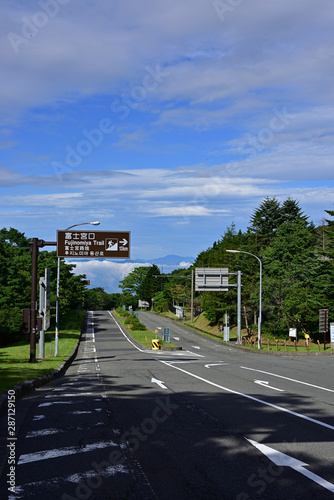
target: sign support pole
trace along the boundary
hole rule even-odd
[[[241,271],[237,271],[237,289],[238,293],[237,298],[237,328],[238,344],[241,345],[241,275]]]
[[[39,315],[43,314],[45,309],[45,301],[44,299],[45,295],[45,291],[44,291],[46,286],[44,278],[40,278],[39,282],[40,288],[40,292],[39,296],[40,302]],[[45,356],[45,335],[44,324],[43,324],[43,328],[40,332],[39,343],[39,358],[44,358]],[[43,323],[44,323],[44,316],[43,318]]]
[[[55,337],[55,351],[54,356],[58,356],[58,349],[59,329],[59,300],[60,270],[60,257],[58,257],[57,262],[57,280],[56,301],[56,316]]]
[[[37,320],[36,316],[37,304],[37,277],[38,257],[39,247],[50,246],[55,246],[58,244],[55,242],[46,242],[37,238],[34,238],[30,241],[32,258],[31,277],[31,297],[30,320],[30,325],[31,329],[30,338],[30,359],[27,361],[30,363],[37,363],[36,354],[36,344]]]
[[[38,238],[33,238],[31,242],[32,267],[31,274],[31,297],[30,320],[30,356],[29,363],[36,363],[36,319],[37,297],[37,275],[38,253]]]

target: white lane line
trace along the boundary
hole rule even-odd
[[[191,354],[191,355],[204,358],[206,356],[202,355],[201,355],[197,353],[195,353],[191,351],[186,351],[186,353]]]
[[[32,438],[49,435],[56,434],[64,433],[67,432],[66,430],[54,428],[51,428],[47,429],[43,429],[35,431],[31,431],[27,433],[25,437],[28,438]],[[99,427],[104,425],[104,422],[98,422],[92,425],[90,425],[90,429],[92,427]],[[76,431],[87,431],[87,426],[86,428],[82,427],[76,427]],[[68,412],[71,414],[90,413],[94,413],[91,411],[85,412],[81,412],[80,411],[76,412]],[[99,411],[103,409],[96,408],[95,411]]]
[[[209,380],[203,378],[167,362],[160,360],[160,362],[189,375],[190,376],[202,381],[203,382],[218,388],[225,391],[257,402],[278,410],[308,421],[324,427],[334,431],[334,426],[328,424],[304,415],[274,404],[268,402],[254,397],[225,387],[217,384]]]
[[[66,397],[70,397],[83,396],[95,394],[92,392],[84,392],[86,393],[81,392],[77,392],[75,393],[55,394],[47,395],[46,394],[45,398],[51,398]]]
[[[243,366],[240,366],[240,368],[265,374],[273,376],[287,380],[294,382],[312,387],[326,391],[330,392],[334,392],[334,390],[308,383],[298,380],[287,377],[269,372],[264,371],[247,367]]]
[[[53,401],[55,402],[51,402],[43,403],[39,404],[38,407],[42,407],[51,406],[57,404],[65,404],[69,405],[78,403],[77,402],[71,401]]]
[[[107,448],[111,446],[119,447],[116,443],[112,441],[105,441],[103,442],[99,442],[92,444],[87,445],[83,448],[75,447],[68,447],[56,449],[47,450],[28,454],[24,454],[20,456],[18,461],[18,465],[44,460],[56,458],[63,456],[71,455],[81,453],[89,452],[98,449]]]
[[[92,478],[96,478],[99,474],[103,477],[109,477],[114,476],[117,474],[130,474],[130,470],[126,466],[122,465],[112,465],[107,467],[96,470],[90,470],[80,473],[75,473],[69,476],[65,477],[53,477],[43,481],[38,481],[15,486],[15,494],[8,496],[8,500],[17,500],[22,498],[28,498],[28,492],[33,488],[34,490],[48,486],[56,487],[65,483],[74,483],[79,484],[81,481]],[[67,498],[75,498],[68,496],[67,494]]]
[[[43,429],[36,431],[31,431],[27,433],[25,437],[28,438],[33,438],[41,436],[44,436],[65,432],[55,428],[50,428],[48,429]]]
[[[109,314],[114,321],[117,326],[122,334],[129,343],[139,351],[142,352],[152,352],[150,351],[145,351],[141,349],[137,346],[126,336],[121,327],[118,323],[117,321],[112,315],[110,311],[108,311]]]
[[[149,353],[156,354],[155,351],[150,350],[146,349],[142,349],[135,345],[126,335],[123,331],[121,327],[118,323],[117,321],[112,315],[110,311],[108,311],[109,314],[114,321],[117,326],[124,337],[128,342],[140,352],[145,353]],[[190,355],[198,357],[205,357],[205,356],[189,351],[175,351],[174,350],[173,355],[185,356],[190,354]],[[171,356],[170,351],[167,351],[163,352],[163,351],[158,354],[161,355],[165,354]]]

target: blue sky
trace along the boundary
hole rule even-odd
[[[170,254],[193,256],[212,245],[234,221],[237,229],[245,229],[253,212],[267,195],[283,200],[291,195],[315,224],[321,224],[326,209],[333,210],[334,193],[333,170],[333,117],[334,5],[332,0],[168,0],[124,0],[118,3],[99,0],[4,0],[0,6],[1,41],[0,46],[1,75],[0,80],[0,170],[1,188],[0,209],[1,227],[14,227],[31,237],[55,241],[56,231],[77,223],[99,220],[101,230],[132,231],[131,259],[150,259]],[[133,263],[95,262],[78,262],[78,271],[94,277],[93,284],[116,292],[118,279],[133,268]]]

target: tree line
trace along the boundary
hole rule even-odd
[[[13,228],[8,229],[4,228],[0,230],[0,346],[14,342],[21,337],[23,330],[23,310],[31,308],[31,263],[30,240],[24,234]],[[103,288],[87,289],[87,275],[77,275],[73,274],[74,264],[69,264],[61,257],[60,262],[60,290],[59,297],[60,327],[62,317],[70,310],[81,308],[88,308],[92,310],[101,309],[110,309],[118,305],[119,294],[107,294]],[[57,274],[57,258],[56,251],[40,251],[38,261],[38,277],[44,277],[45,268],[49,268],[51,273],[51,319],[54,324],[55,317]]]
[[[313,338],[318,339],[319,309],[329,309],[329,318],[333,317],[334,303],[334,211],[325,210],[324,220],[316,227],[301,210],[298,202],[290,198],[281,203],[275,198],[267,197],[251,215],[249,225],[245,231],[237,230],[234,223],[229,226],[219,240],[198,254],[193,265],[187,269],[178,269],[167,275],[162,273],[157,265],[137,267],[120,282],[121,293],[107,294],[102,287],[87,289],[87,275],[76,275],[72,272],[75,266],[60,258],[60,313],[65,315],[71,309],[107,310],[122,305],[138,308],[138,300],[146,301],[157,311],[166,311],[175,304],[190,308],[191,290],[191,275],[196,267],[227,267],[230,272],[242,271],[242,301],[243,327],[247,327],[250,333],[256,332],[259,308],[259,264],[257,259],[243,253],[231,254],[225,250],[242,250],[257,256],[261,260],[263,268],[262,281],[262,330],[278,337],[287,337],[290,328],[296,328],[300,334],[309,333]],[[23,310],[30,307],[31,281],[31,268],[30,239],[14,228],[2,228],[0,232],[0,346],[18,339],[22,332],[23,322]],[[212,325],[223,323],[226,311],[232,325],[236,323],[237,288],[230,288],[228,292],[196,292],[194,296],[195,309],[203,311]],[[39,251],[38,276],[44,276],[44,268],[51,268],[51,320],[55,318],[57,262],[56,251]]]
[[[257,259],[242,253],[227,253],[226,250],[239,250],[253,254],[262,261],[262,331],[283,338],[288,336],[289,328],[296,328],[300,335],[308,334],[317,339],[319,335],[319,309],[329,309],[329,315],[333,317],[334,301],[333,279],[334,271],[334,211],[325,210],[326,215],[320,225],[315,226],[302,211],[297,201],[289,197],[283,202],[267,196],[250,217],[249,225],[245,231],[237,230],[234,223],[229,226],[219,240],[207,249],[199,253],[193,265],[188,269],[175,270],[169,277],[162,274],[157,266],[135,268],[120,284],[123,294],[122,301],[127,304],[134,303],[139,299],[146,300],[158,311],[168,310],[171,304],[182,303],[189,305],[191,292],[191,271],[197,267],[227,267],[230,272],[242,271],[242,300],[243,326],[248,328],[249,333],[256,332],[259,309],[259,279],[260,267]],[[226,311],[230,319],[230,324],[236,324],[236,312],[237,290],[231,287],[228,292],[204,292],[195,294],[195,307],[203,311],[212,325],[223,323]]]

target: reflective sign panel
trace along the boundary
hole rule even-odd
[[[195,291],[228,291],[228,268],[195,268]]]
[[[130,232],[118,231],[79,231],[75,230],[57,230],[57,257],[80,258],[87,258],[85,259],[98,258],[104,259],[113,258],[130,258]]]

